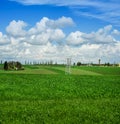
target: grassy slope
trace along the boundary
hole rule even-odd
[[[71,124],[73,123],[78,124],[82,123],[83,124],[91,123],[116,124],[120,122],[120,76],[93,76],[85,75],[87,76],[75,75],[65,75],[64,76],[62,72],[60,75],[53,75],[19,74],[0,74],[0,122],[3,124],[11,124],[16,123],[14,124],[29,123],[49,123],[53,124],[62,123],[60,124],[67,123]],[[59,69],[52,69],[56,72],[59,72]],[[38,68],[36,68],[30,68],[34,70]]]
[[[97,76],[102,75],[120,75],[120,68],[118,67],[94,67],[78,66],[74,66],[76,67],[71,67],[71,74],[76,75],[97,75],[95,76],[99,75]],[[32,65],[27,65],[26,67],[25,65],[25,70],[17,71],[5,71],[1,69],[0,69],[0,73],[9,73],[24,74],[65,74],[65,66],[35,66],[37,65],[33,66],[35,65],[30,66]],[[1,68],[3,67],[0,65],[1,66],[0,68]]]
[[[33,66],[30,65],[26,65],[28,66],[24,66],[25,70],[21,70],[17,71],[13,70],[5,71],[2,69],[1,68],[0,73],[3,73],[12,74],[10,73],[15,74],[13,73],[20,74],[58,74],[56,72],[45,68],[45,66],[37,66],[31,65]]]
[[[101,75],[103,74],[93,71],[89,70],[91,69],[86,70],[82,68],[75,67],[71,67],[71,74],[74,75]],[[65,74],[65,66],[60,66],[62,67],[56,66],[52,66],[54,67],[46,67],[46,69],[53,71],[54,71],[61,74]]]
[[[104,75],[120,75],[120,67],[86,67],[82,66],[84,67],[80,66],[82,67],[77,67],[75,68],[80,69],[93,72],[98,73]]]

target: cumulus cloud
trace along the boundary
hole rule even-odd
[[[73,20],[69,17],[63,17],[65,16],[62,17],[57,20],[48,20],[46,23],[46,24],[48,27],[57,28],[63,28],[67,26],[71,26],[75,24],[74,23]]]
[[[10,22],[10,23],[6,28],[6,30],[8,34],[14,36],[14,37],[18,37],[25,36],[26,35],[26,31],[23,29],[28,25],[23,21],[19,21],[21,20],[17,21],[14,20]]]
[[[44,32],[41,33],[41,34],[38,34],[38,35],[31,35],[29,38],[26,39],[28,43],[32,44],[32,45],[44,45],[44,44],[47,44],[49,42],[49,35],[46,33]],[[28,39],[28,40],[27,39]]]
[[[59,43],[64,39],[65,35],[61,28],[68,26],[72,26],[74,23],[72,19],[68,17],[62,17],[56,20],[52,20],[47,18],[48,17],[44,17],[39,21],[41,22],[37,22],[35,26],[30,29],[29,30],[28,32],[29,40],[25,40],[29,43],[36,45],[43,45],[49,42],[53,42],[53,41],[57,43]]]
[[[50,20],[46,17],[44,17],[39,21],[41,22],[37,22],[35,26],[28,30],[30,31],[27,33],[31,34],[29,35],[38,33],[42,32],[48,28],[46,25],[46,23]]]
[[[29,34],[34,34],[39,33],[46,30],[47,29],[52,29],[63,28],[69,26],[73,26],[74,24],[74,20],[73,22],[72,18],[68,17],[64,17],[64,16],[56,20],[53,20],[46,17],[43,17],[40,21],[36,23],[36,25],[29,30]]]
[[[104,62],[115,62],[113,61],[119,62],[120,60],[120,41],[118,40],[114,37],[115,35],[120,36],[119,31],[120,33],[120,31],[113,28],[112,25],[109,25],[99,29],[97,31],[93,31],[89,33],[82,32],[79,30],[80,31],[71,32],[67,35],[64,31],[64,28],[69,25],[70,26],[74,24],[73,20],[71,21],[69,23],[69,19],[71,20],[71,18],[66,17],[62,17],[56,20],[52,20],[46,17],[44,17],[32,27],[25,30],[26,24],[24,21],[16,21],[14,20],[10,22],[6,29],[7,34],[4,35],[1,31],[0,34],[0,47],[1,59],[6,60],[16,60],[23,61],[24,63],[25,60],[32,61],[46,61],[53,60],[54,62],[65,63],[65,61],[66,57],[70,56],[71,57],[73,62],[81,61],[82,62],[98,62],[98,59],[101,58],[103,63]]]
[[[66,40],[69,45],[79,45],[85,42],[85,38],[82,36],[85,34],[79,31],[74,32],[70,33],[68,37],[67,36]]]
[[[61,29],[57,29],[53,30],[52,31],[50,30],[49,34],[50,32],[50,39],[51,43],[53,41],[61,42],[61,39],[62,41],[65,37],[65,35]]]
[[[49,42],[54,42],[58,43],[62,42],[62,39],[64,39],[65,35],[61,29],[53,29],[55,30],[51,29],[48,29],[38,34],[36,31],[36,34],[30,35],[31,36],[27,38],[26,41],[31,44],[36,45],[43,45],[48,43]]]
[[[3,35],[1,31],[0,34],[0,45],[3,45],[11,43],[10,42],[10,41],[7,35]]]
[[[120,31],[119,31],[115,29],[114,29],[112,33],[114,35],[120,35]]]
[[[67,43],[70,45],[79,45],[87,43],[92,44],[107,44],[116,42],[116,41],[112,35],[111,36],[112,32],[111,33],[112,26],[110,25],[106,26],[105,27],[100,29],[96,32],[92,32],[88,34],[89,33],[85,33],[78,31],[70,33],[66,39]]]

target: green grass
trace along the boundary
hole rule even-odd
[[[86,67],[82,66],[84,67],[77,67],[77,69],[80,69],[93,72],[105,75],[120,75],[120,67]]]
[[[92,67],[75,67],[71,70],[76,72],[70,75],[65,75],[64,71],[65,67],[35,66],[27,66],[24,71],[5,71],[1,70],[0,73],[0,124],[59,124],[120,124],[120,78],[119,73],[120,69],[118,67],[118,70],[111,68],[108,69],[112,71],[109,75],[107,71],[103,71],[108,68],[104,67],[99,71],[98,71],[100,67],[95,67],[92,71]],[[83,70],[84,74],[80,74]],[[43,72],[44,69],[44,74]]]
[[[5,71],[1,68],[4,68],[0,65],[1,66],[0,73],[9,73],[24,74],[65,74],[65,66],[50,66],[42,65],[44,66],[34,65],[27,65],[23,66],[25,67],[25,70],[13,71]],[[119,76],[120,74],[120,67],[97,67],[81,66],[74,66],[72,67],[71,68],[71,74],[74,75],[97,75],[95,76],[104,75],[115,75]]]
[[[21,70],[15,71],[17,70],[10,70],[6,71],[2,69],[1,68],[0,73],[4,73],[9,74],[7,73],[12,74],[10,73],[14,74],[12,73],[21,74],[58,74],[56,72],[49,69],[45,68],[45,66],[37,66],[31,65],[33,66],[30,65],[26,65],[28,66],[24,66],[25,70]]]

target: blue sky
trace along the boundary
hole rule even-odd
[[[47,2],[43,4],[29,4],[31,3],[26,4],[22,3],[22,0],[21,1],[21,3],[20,0],[2,0],[1,4],[0,5],[1,10],[0,14],[1,18],[0,23],[2,23],[2,25],[1,30],[5,31],[5,26],[7,26],[8,25],[10,21],[15,20],[23,20],[31,25],[35,24],[38,21],[43,17],[47,17],[51,19],[55,19],[59,18],[63,16],[67,17],[71,17],[75,22],[76,24],[76,28],[75,25],[73,30],[80,29],[87,32],[91,31],[95,29],[96,30],[99,28],[104,26],[110,24],[109,21],[105,21],[101,19],[93,18],[92,15],[87,15],[88,13],[92,13],[93,15],[98,12],[95,11],[97,11],[95,7],[90,7],[86,5],[79,6],[79,4],[74,6],[64,5],[66,6],[61,6],[54,3],[52,4],[48,4]],[[65,0],[62,1],[63,4]],[[83,15],[85,14],[88,16]],[[36,0],[32,0],[34,1]]]
[[[13,59],[23,61],[27,60],[30,61],[36,60],[37,61],[48,61],[51,59],[54,61],[63,62],[67,56],[71,56],[75,62],[79,61],[84,62],[97,62],[100,57],[103,63],[108,61],[112,62],[120,63],[119,55],[120,51],[119,49],[120,45],[120,30],[119,32],[120,24],[120,6],[118,0],[57,0],[1,0],[0,7],[0,45],[1,59],[6,60]]]

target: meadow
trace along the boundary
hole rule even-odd
[[[8,71],[0,70],[0,124],[119,124],[120,122],[120,67],[75,67],[77,66],[71,68],[71,74],[65,74],[65,66],[40,66],[26,65],[25,70],[17,71]]]

